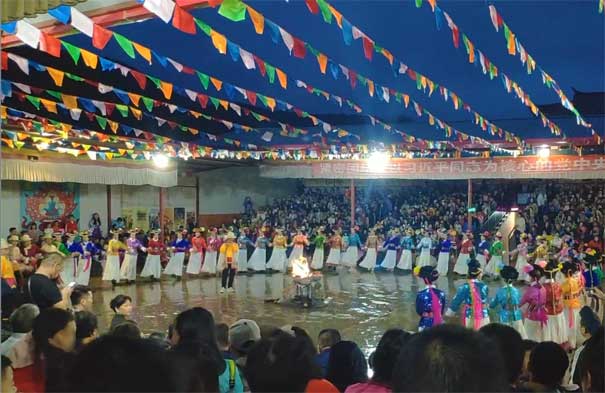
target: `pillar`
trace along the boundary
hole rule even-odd
[[[200,206],[200,190],[199,185],[200,187],[199,180],[199,176],[196,175],[196,202],[195,219],[196,227],[200,226],[199,222]]]
[[[467,212],[468,216],[467,217],[468,227],[469,231],[472,231],[472,213],[468,210],[472,207],[473,203],[473,197],[472,180],[468,178],[467,183]]]
[[[165,208],[165,188],[161,187],[159,187],[159,213],[160,235],[160,241],[164,243],[165,220],[164,222],[163,212]]]
[[[351,179],[350,186],[350,190],[351,210],[351,227],[355,227],[355,210],[356,206],[355,205],[356,201],[355,190],[355,183],[354,179]]]
[[[112,221],[111,200],[112,199],[111,192],[111,185],[106,185],[106,193],[107,213],[107,230],[108,234],[111,229]]]

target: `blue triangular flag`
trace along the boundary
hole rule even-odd
[[[124,131],[126,135],[129,135],[133,131],[132,127],[122,124],[121,126],[123,131]]]
[[[95,113],[96,109],[97,109],[90,99],[85,98],[81,97],[78,97],[78,100],[80,104],[86,111],[90,112]]]
[[[16,32],[16,21],[13,21],[11,22],[2,23],[1,25],[1,29],[7,33],[10,34],[15,34]]]
[[[278,26],[269,20],[265,18],[265,25],[269,27],[271,31],[271,37],[272,41],[276,44],[278,44],[281,35]]]
[[[352,36],[352,26],[350,22],[345,18],[343,18],[342,21],[343,26],[342,29],[343,35],[343,39],[346,45],[351,45],[353,37]]]
[[[229,54],[230,54],[233,61],[236,62],[240,59],[240,56],[239,47],[228,40],[227,43],[227,47]]]
[[[67,5],[61,5],[61,6],[48,10],[48,13],[55,18],[64,24],[69,24],[71,17],[71,7]]]
[[[127,93],[126,92],[116,88],[114,88],[113,91],[118,98],[125,104],[130,104],[131,102],[129,97]]]
[[[160,62],[163,67],[166,67],[167,65],[167,60],[165,57],[161,56],[158,54],[153,50],[151,51],[152,55]]]
[[[109,60],[102,57],[99,57],[102,70],[105,71],[107,71],[115,69],[115,65],[116,66],[114,62]]]
[[[12,97],[12,88],[11,83],[5,80],[2,80],[0,81],[2,94],[7,97]]]
[[[437,6],[435,6],[435,11],[436,29],[440,31],[443,24],[443,20],[444,18],[442,10]]]
[[[37,70],[37,71],[42,72],[46,71],[46,67],[45,66],[40,64],[33,61],[29,61],[30,65]]]
[[[234,98],[235,91],[234,86],[228,83],[223,83],[223,88],[225,93],[229,99],[230,100],[232,101]]]
[[[335,80],[337,80],[339,75],[339,66],[329,60],[328,63],[328,65],[330,72]]]
[[[173,89],[174,93],[175,93],[181,96],[187,96],[184,88],[179,86],[173,85]]]

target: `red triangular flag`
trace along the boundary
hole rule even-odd
[[[303,59],[306,55],[306,50],[305,43],[302,41],[292,36],[293,40],[293,54],[295,57]]]
[[[140,87],[140,88],[144,90],[147,82],[147,78],[145,74],[139,72],[131,69],[130,71],[132,75],[135,79]]]
[[[2,51],[1,54],[1,69],[4,70],[8,70],[8,52],[4,51]]]
[[[247,90],[246,92],[246,96],[248,100],[252,105],[256,105],[256,93],[255,93],[251,91]]]
[[[452,35],[453,41],[455,48],[458,48],[459,46],[459,31],[457,27],[458,26],[453,26],[452,31]]]
[[[316,0],[306,0],[306,4],[308,8],[311,13],[316,14],[319,12],[319,8]]]
[[[208,96],[200,93],[200,94],[197,95],[197,97],[203,109],[205,109],[207,105],[208,101]]]
[[[55,57],[60,57],[61,49],[61,44],[60,40],[55,37],[44,32],[41,32],[40,49],[41,50]]]
[[[356,72],[351,69],[349,69],[349,78],[351,87],[354,88],[356,87],[357,80],[357,76]]]
[[[176,129],[175,128],[177,124],[176,123],[171,121],[167,121],[168,126],[172,129]]]
[[[408,69],[406,72],[410,78],[410,79],[415,80],[417,79],[417,76],[415,71],[409,68]]]
[[[106,102],[105,105],[107,116],[111,116],[115,108],[115,104],[114,103]]]
[[[362,37],[364,53],[365,57],[369,60],[372,60],[372,58],[374,50],[374,46],[373,42],[368,39],[368,38],[364,36]]]
[[[92,42],[94,47],[102,50],[106,46],[108,42],[113,36],[113,32],[112,32],[97,24],[94,24],[93,29],[93,37]]]
[[[182,72],[188,74],[192,75],[196,72],[193,69],[186,66],[183,66]]]
[[[253,55],[254,60],[259,70],[259,71],[263,77],[266,75],[266,70],[265,66],[264,61],[259,58],[255,55]]]
[[[214,8],[219,5],[224,1],[222,0],[207,0],[208,5],[213,8]]]
[[[193,16],[189,12],[178,6],[176,6],[174,10],[173,18],[172,23],[174,27],[184,32],[191,34],[196,34],[195,22]]]

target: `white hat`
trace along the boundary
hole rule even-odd
[[[9,245],[5,238],[1,238],[0,241],[0,249],[6,249],[10,246]]]

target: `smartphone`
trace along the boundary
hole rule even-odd
[[[77,284],[75,283],[77,282],[73,281],[71,282],[66,286],[71,287],[73,287]]]

